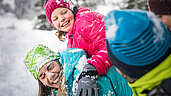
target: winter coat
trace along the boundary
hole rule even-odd
[[[168,28],[170,34],[171,36],[171,29]]]
[[[159,87],[157,88],[159,88],[160,85],[164,83],[161,83],[165,80],[170,78],[171,79],[171,53],[164,61],[152,70],[150,71],[142,77],[135,82],[131,84],[129,83],[130,86],[133,92],[133,96],[147,96],[148,93],[155,88]],[[169,82],[167,81],[168,84],[164,84],[164,86],[162,86],[162,87],[167,90],[165,90],[166,92],[171,94],[171,89],[168,88],[171,88],[171,80]],[[167,96],[165,95],[155,95],[156,96]],[[159,92],[155,90],[153,93],[154,94],[154,92]],[[149,96],[153,96],[153,95],[149,95]]]
[[[70,32],[66,35],[68,35],[68,42],[67,47],[70,48],[79,48],[83,49],[87,53],[89,58],[91,58],[86,62],[95,66],[97,70],[99,75],[102,75],[107,73],[109,68],[113,65],[112,64],[109,59],[108,56],[106,46],[105,26],[104,23],[104,17],[103,15],[96,12],[94,12],[89,9],[85,7],[80,7],[78,10],[75,21],[74,22],[73,27],[72,27]]]
[[[87,64],[87,56],[85,52],[81,49],[76,48],[72,48],[64,51],[59,52],[61,56],[60,61],[62,64],[64,68],[64,71],[65,81],[67,85],[68,89],[68,95],[71,96],[75,96],[74,93],[75,91],[76,93],[77,80],[85,64]],[[128,82],[118,73],[117,72],[113,66],[109,69],[108,74],[102,75],[98,78],[97,83],[99,90],[99,96],[131,96],[132,94],[132,92],[129,86],[128,87]]]

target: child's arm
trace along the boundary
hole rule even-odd
[[[83,46],[83,48],[91,58],[86,62],[89,63],[93,65],[97,70],[99,75],[102,75],[107,73],[109,68],[113,65],[110,60],[108,56],[106,45],[105,27],[104,18],[104,16],[98,13],[94,12],[89,12],[91,13],[86,13],[86,15],[90,16],[88,17],[84,17],[84,19],[80,19],[83,21],[79,23],[83,23],[83,24],[80,29],[84,29],[81,31],[80,32],[81,36],[85,39],[84,40],[88,42],[92,46]],[[87,20],[87,18],[90,18],[90,20]],[[84,25],[84,22],[86,26],[82,26]],[[93,52],[91,51],[93,48]],[[91,15],[92,14],[94,15]],[[95,51],[97,52],[94,52]]]

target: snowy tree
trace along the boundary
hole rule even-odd
[[[139,9],[148,10],[147,1],[148,0],[124,0],[125,6],[124,5],[123,9]]]
[[[4,14],[8,12],[14,13],[14,9],[11,8],[10,4],[2,2],[4,1],[2,0],[0,0],[0,15]]]
[[[35,24],[34,29],[47,30],[51,30],[56,29],[47,21],[46,16],[44,10],[43,3],[44,5],[44,0],[38,0],[34,5],[35,13],[37,17],[36,20]]]
[[[22,19],[26,18],[31,19],[33,19],[34,15],[34,6],[35,0],[15,0],[15,13],[17,17],[17,18]]]
[[[93,10],[95,10],[97,7],[97,5],[104,5],[105,4],[105,0],[69,0],[75,3],[74,4],[80,7],[81,6],[87,7]]]

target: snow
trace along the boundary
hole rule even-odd
[[[80,71],[84,69],[83,68],[87,63],[87,59],[86,55],[83,55],[79,60],[77,65],[74,67],[76,68],[80,70]]]
[[[16,8],[15,7],[15,0],[3,0],[3,2],[1,3],[5,4],[9,4],[12,9]]]
[[[70,50],[67,52],[73,52],[71,53],[79,52],[82,50],[80,49],[73,49],[75,50]]]
[[[114,14],[113,16],[113,11],[109,14],[108,15],[106,22],[106,24],[109,26],[105,29],[107,29],[106,36],[109,40],[114,40],[116,36],[116,31],[118,28],[117,23],[116,25]],[[121,18],[120,19],[121,21]]]
[[[115,3],[121,2],[124,0],[112,0],[114,1],[110,0],[105,0],[106,4],[107,5],[97,5],[97,9],[95,11],[100,13],[106,16],[109,11],[114,10],[121,9],[117,6],[112,5],[112,3]]]
[[[111,5],[107,5],[108,7],[102,5],[98,5],[96,10],[95,11],[100,13],[106,16],[108,12],[114,9],[116,9]]]
[[[147,14],[150,19],[154,22],[155,27],[153,27],[153,31],[155,35],[154,39],[155,38],[153,41],[154,44],[157,44],[155,43],[160,41],[158,40],[164,40],[164,30],[161,23],[160,19],[156,17],[154,13],[150,12],[147,13],[149,14]]]
[[[49,31],[33,30],[34,21],[26,20],[19,20],[15,18],[16,17],[11,14],[7,13],[8,14],[2,15],[0,17],[0,22],[1,20],[0,27],[0,63],[0,91],[0,96],[37,96],[38,92],[38,83],[26,68],[24,64],[24,59],[28,51],[32,49],[35,45],[42,44],[47,46],[55,52],[66,48],[66,42],[62,43],[58,39],[55,35],[55,31]]]
[[[49,31],[33,30],[34,20],[24,20],[26,19],[18,20],[13,14],[9,13],[5,13],[7,14],[0,15],[0,22],[1,20],[0,27],[0,77],[0,96],[37,96],[38,94],[38,83],[26,68],[24,64],[24,60],[27,53],[30,50],[35,46],[39,44],[42,44],[48,46],[52,51],[57,52],[66,48],[66,45],[67,39],[64,43],[59,41],[55,34],[56,31]],[[108,5],[108,7],[100,5],[99,5],[95,11],[96,11],[104,15],[105,15],[111,10],[115,8],[111,5]],[[4,5],[5,4],[10,4],[11,8],[15,8],[14,0],[3,0]],[[80,60],[85,61],[85,58]],[[82,68],[81,66],[77,66],[77,67]]]

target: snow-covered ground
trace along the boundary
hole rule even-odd
[[[6,14],[2,16],[0,16],[0,22],[1,20],[0,27],[0,96],[37,96],[38,89],[37,82],[26,68],[24,64],[24,59],[26,55],[26,53],[36,45],[39,44],[43,44],[47,46],[51,49],[56,52],[61,49],[66,48],[66,43],[61,43],[63,42],[58,41],[57,37],[54,35],[55,31],[48,31],[32,30],[34,23],[33,21],[27,20],[18,20],[11,14]]]

